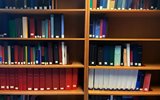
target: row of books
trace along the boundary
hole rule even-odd
[[[62,14],[54,14],[50,15],[50,18],[45,18],[35,17],[31,16],[31,17],[24,16],[20,17],[14,16],[8,17],[11,15],[1,15],[0,18],[0,37],[8,37],[17,38],[15,37],[24,38],[64,38],[64,15]]]
[[[150,87],[151,75],[150,73],[136,70],[114,70],[94,69],[90,69],[89,72],[89,89],[93,89],[106,90],[136,90],[149,91]]]
[[[78,77],[78,69],[29,69],[31,68],[25,69],[2,69],[4,68],[0,69],[0,89],[3,90],[36,90],[34,91],[41,90],[68,90],[77,89]]]
[[[33,96],[25,95],[0,95],[0,100],[37,100],[37,96]]]
[[[105,38],[107,36],[108,32],[108,22],[106,17],[102,17],[93,15],[91,15],[90,24],[90,33],[89,37],[92,38]]]
[[[138,44],[132,44],[128,43],[123,45],[122,43],[122,45],[118,44],[119,45],[104,44],[100,44],[92,43],[90,44],[89,65],[98,65],[102,66],[100,65],[109,66],[142,66],[142,46]]]
[[[160,9],[160,1],[158,0],[90,0],[90,9],[109,9],[111,10],[116,9],[121,10],[128,9],[126,10],[137,9],[141,9],[139,10],[146,9]]]
[[[0,63],[3,64],[67,64],[68,57],[67,56],[67,47],[64,42],[60,42],[56,43],[53,43],[55,44],[50,43],[43,45],[40,44],[36,45],[7,45],[7,43],[3,45],[0,45]]]
[[[52,0],[0,0],[0,8],[13,9],[52,9]]]
[[[108,96],[104,96],[92,95],[94,96],[89,96],[89,100],[145,100],[145,97],[141,96],[141,97],[136,96],[132,97],[134,96],[114,96],[112,95]]]

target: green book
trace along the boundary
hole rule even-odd
[[[11,37],[15,38],[17,34],[16,33],[16,29],[15,20],[9,20],[9,37]]]
[[[115,46],[110,46],[109,49],[110,63],[109,65],[111,66],[114,66],[114,52]]]
[[[115,46],[114,61],[114,65],[119,65],[120,67],[121,57],[121,46],[117,46],[119,45]]]
[[[93,0],[90,0],[90,9],[94,8],[93,7]]]

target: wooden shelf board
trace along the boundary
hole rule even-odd
[[[142,91],[111,91],[97,90],[88,90],[89,95],[124,95],[139,96],[159,96],[160,94],[160,87],[151,87],[151,91],[146,92]]]
[[[18,41],[59,41],[57,40],[61,41],[64,40],[62,41],[73,40],[74,41],[79,40],[77,41],[81,40],[85,40],[85,38],[0,38],[0,40],[2,40],[6,41],[7,40],[8,41],[9,40],[13,41],[11,40]]]
[[[80,63],[71,63],[73,64],[63,65],[56,64],[50,65],[2,65],[1,63],[0,68],[84,68],[84,65]]]
[[[140,67],[138,66],[89,66],[90,69],[108,69],[121,70],[160,70],[160,64],[145,64],[145,65]]]
[[[145,17],[143,16],[148,17],[146,16],[150,17],[153,16],[151,17],[156,16],[154,17],[160,16],[160,10],[110,10],[104,9],[102,10],[90,10],[90,13],[93,14],[102,14],[100,13],[107,15],[107,17],[125,17],[125,16],[129,17],[127,16],[132,17]]]
[[[85,9],[46,9],[48,10],[41,9],[43,10],[39,9],[35,10],[36,9],[0,9],[0,13],[4,13],[19,14],[46,14],[61,13],[65,13],[76,12],[74,13],[81,12],[85,12]]]
[[[96,38],[91,38],[88,40],[93,41],[160,41],[160,38],[100,38],[102,39]]]
[[[47,90],[43,91],[27,91],[13,90],[0,90],[0,94],[3,95],[83,95],[84,94],[83,90],[79,87],[75,90],[55,90],[45,91]]]

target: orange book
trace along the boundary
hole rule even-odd
[[[123,56],[124,66],[127,66],[127,51],[125,47],[123,51]]]
[[[97,0],[93,0],[93,9],[97,9]]]

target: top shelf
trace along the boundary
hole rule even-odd
[[[144,17],[149,16],[160,16],[160,10],[109,10],[105,9],[99,10],[95,9],[91,9],[90,12],[92,14],[104,14],[108,16],[114,17],[115,16],[119,17],[120,16],[136,16],[134,17],[139,16],[137,17],[143,16],[141,17],[146,16]]]
[[[37,9],[38,10],[32,9],[0,9],[0,13],[4,13],[15,14],[53,14],[64,13],[62,14],[69,13],[76,14],[85,12],[85,9],[49,9],[45,10]]]

